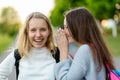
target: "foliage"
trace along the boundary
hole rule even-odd
[[[13,37],[10,37],[10,36],[6,34],[1,34],[0,32],[0,54],[4,52],[3,51],[7,49],[9,45],[13,42]]]
[[[1,18],[0,25],[0,32],[3,33],[11,35],[9,36],[14,36],[18,31],[22,24],[21,23],[18,15],[14,8],[10,7],[7,7],[3,8],[1,12],[1,15],[0,20]]]
[[[63,17],[64,12],[68,9],[69,4],[69,0],[65,0],[65,2],[61,0],[56,0],[56,4],[53,11],[51,12],[51,16],[50,17],[51,21],[55,27],[56,26],[63,24],[63,20],[64,16]]]
[[[107,41],[106,41],[109,47],[109,48],[114,56],[120,57],[120,33],[117,34],[119,35],[115,38],[111,35],[108,34],[105,36]]]
[[[95,17],[99,20],[111,18],[113,18],[114,14],[116,14],[116,11],[115,4],[118,3],[120,4],[120,1],[118,0],[99,0],[101,1],[95,0],[55,0],[55,6],[53,10],[51,12],[50,18],[53,25],[53,26],[57,26],[63,24],[63,17],[64,17],[63,15],[65,11],[71,9],[71,8],[80,7],[85,7],[89,9]]]

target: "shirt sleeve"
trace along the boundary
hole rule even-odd
[[[67,59],[56,64],[55,69],[55,75],[57,80],[82,80],[85,75],[86,75],[89,65],[90,61],[89,63],[90,60],[89,59],[90,49],[88,45],[84,45],[80,47],[76,53],[73,60]]]
[[[0,80],[8,80],[8,77],[12,71],[14,67],[15,60],[14,55],[14,51],[8,55],[0,64]]]

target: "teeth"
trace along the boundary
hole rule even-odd
[[[35,40],[38,41],[43,41],[41,40]]]
[[[34,41],[39,42],[43,40],[44,39],[34,39]]]
[[[41,40],[34,40],[38,42],[43,41]]]

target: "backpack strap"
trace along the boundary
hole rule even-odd
[[[106,63],[105,65],[108,71],[110,72],[111,71],[109,65]]]
[[[15,49],[14,52],[15,61],[16,71],[16,80],[18,79],[19,69],[19,61],[21,58],[20,53],[19,55],[18,49]]]
[[[56,52],[53,56],[52,54],[53,57],[56,61],[57,64],[60,60],[60,52],[58,48],[56,46]]]

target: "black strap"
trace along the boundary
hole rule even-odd
[[[57,64],[60,60],[60,53],[58,48],[56,48],[56,52],[55,55],[52,55],[56,61]]]
[[[16,72],[16,80],[18,79],[19,69],[19,61],[21,58],[20,53],[19,55],[18,49],[15,49],[14,54],[15,60]]]
[[[19,55],[18,49],[15,49],[14,54],[15,60],[16,72],[16,80],[18,79],[19,71],[19,61],[21,58],[20,53]],[[58,47],[55,54],[56,55],[51,55],[55,58],[56,62],[57,63],[60,61],[59,56],[60,58],[60,53]]]

